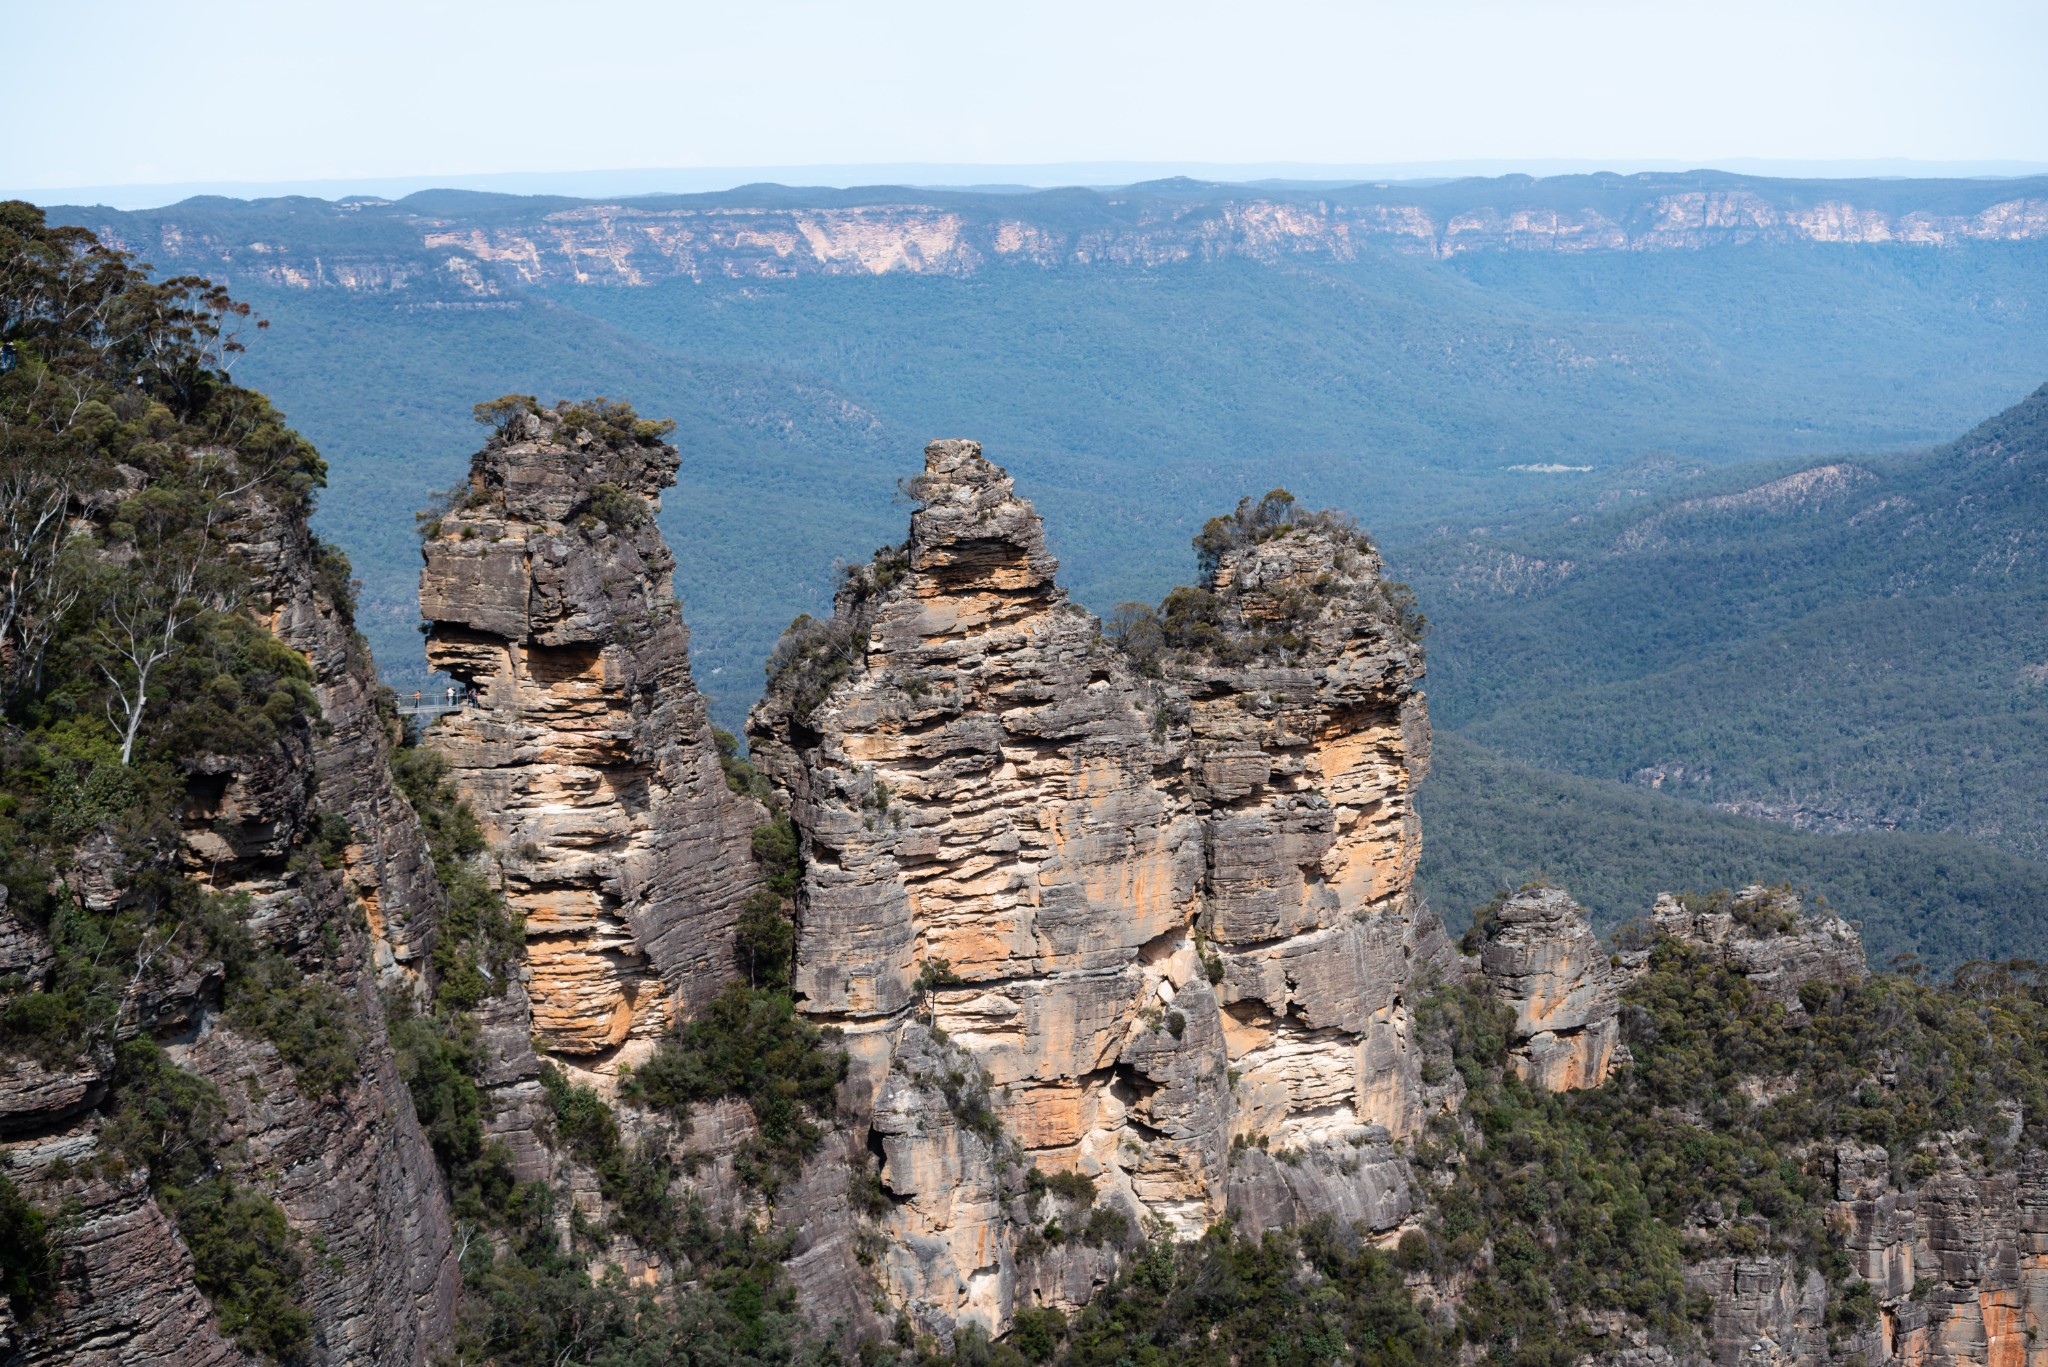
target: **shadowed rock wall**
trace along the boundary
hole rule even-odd
[[[258,572],[269,627],[310,662],[323,725],[285,734],[271,754],[253,758],[185,757],[193,780],[181,853],[189,875],[249,899],[244,919],[258,939],[341,992],[359,1039],[359,1072],[335,1093],[310,1093],[271,1043],[238,1030],[220,1015],[221,965],[179,962],[137,979],[122,1007],[119,1034],[156,1036],[174,1062],[216,1084],[226,1108],[221,1140],[235,1178],[276,1200],[293,1229],[322,1254],[305,1258],[304,1304],[313,1322],[306,1363],[424,1363],[451,1332],[458,1281],[446,1192],[391,1054],[378,973],[396,993],[412,990],[404,965],[428,950],[441,903],[416,819],[390,782],[388,721],[376,710],[374,670],[338,606],[316,586],[316,548],[301,511],[247,496],[236,510],[233,552]],[[34,1203],[52,1210],[74,1202],[74,1214],[53,1227],[61,1268],[54,1304],[10,1364],[207,1364],[244,1362],[194,1283],[191,1257],[139,1171],[112,1177],[92,1163],[103,1155],[98,1104],[111,1060],[100,1057],[55,1085],[0,1090],[1,1167]],[[122,867],[111,840],[81,850],[76,894],[112,907],[135,870]],[[336,870],[288,857],[306,842],[315,814],[346,819],[354,834]],[[0,951],[34,975],[48,969],[36,929],[0,908]]]

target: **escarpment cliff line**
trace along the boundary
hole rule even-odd
[[[1420,658],[1368,541],[1334,517],[1221,519],[1204,586],[1169,600],[1159,639],[1127,649],[1060,590],[1038,515],[971,440],[929,445],[908,540],[849,570],[829,622],[798,621],[776,652],[768,693],[748,723],[755,761],[784,789],[805,850],[795,982],[803,1010],[845,1026],[877,1116],[902,1114],[903,1081],[926,1077],[927,1024],[985,1076],[995,1117],[1030,1162],[1090,1179],[1104,1208],[1190,1236],[1229,1212],[1254,1229],[1325,1211],[1389,1230],[1408,1212],[1408,1183],[1393,1141],[1416,1130],[1423,1107],[1403,988],[1442,941],[1411,891],[1419,840],[1410,798],[1428,757]],[[891,1297],[933,1321],[967,1317],[1000,1329],[1024,1297],[1071,1304],[1072,1257],[1053,1267],[996,1199],[962,1206],[963,1190],[1002,1191],[999,1174],[964,1172],[958,1140],[892,1121],[880,1180],[897,1199],[886,1217],[893,1246],[915,1253],[887,1263]]]
[[[1478,253],[1686,252],[1718,247],[1877,245],[1922,248],[2038,240],[2048,233],[2048,181],[1798,181],[1705,173],[1474,179],[1444,185],[1360,184],[1289,190],[1180,180],[1105,190],[1072,189],[1003,195],[890,186],[841,191],[751,187],[713,194],[641,197],[628,201],[419,196],[400,202],[295,200],[292,211],[213,200],[129,213],[82,207],[61,212],[131,250],[273,288],[494,298],[528,287],[595,284],[642,288],[667,281],[904,274],[966,276],[1015,264],[1035,268],[1150,268],[1211,261],[1354,260],[1385,252],[1447,259]]]
[[[674,481],[678,458],[659,427],[598,401],[590,407],[520,408],[507,414],[425,541],[421,593],[429,662],[474,692],[473,704],[438,720],[427,736],[483,825],[508,904],[523,918],[532,1035],[547,1051],[588,1059],[655,1036],[715,993],[733,972],[733,928],[740,905],[760,884],[749,854],[751,831],[767,814],[724,782],[704,700],[690,680],[685,626],[672,589],[673,558],[651,520],[660,492]]]

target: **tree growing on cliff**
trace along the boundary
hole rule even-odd
[[[10,427],[0,445],[0,711],[8,707],[40,678],[44,656],[59,626],[84,591],[87,565],[73,542],[69,515],[74,502],[102,480],[96,463],[43,433]]]
[[[933,1019],[936,992],[941,988],[961,985],[965,981],[954,969],[949,960],[941,957],[933,957],[921,961],[912,984],[921,1001],[921,1012],[926,1022]]]

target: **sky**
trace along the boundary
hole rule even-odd
[[[1300,0],[1043,0],[1003,6],[956,0],[725,0],[491,0],[487,3],[291,0],[0,0],[0,45],[9,50],[9,135],[0,141],[0,193],[133,185],[383,181],[647,168],[1030,167],[1105,162],[1180,165],[1389,167],[1470,163],[1701,166],[1761,161],[2048,164],[2048,4],[2040,0],[1408,0],[1395,4]]]

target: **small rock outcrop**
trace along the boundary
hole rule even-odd
[[[1736,892],[1697,897],[1658,896],[1649,922],[1654,930],[1715,953],[1778,1003],[1797,1021],[1806,1018],[1798,989],[1808,982],[1856,982],[1868,973],[1861,936],[1847,921],[1830,913],[1808,913],[1796,891],[1751,884]]]
[[[421,594],[429,662],[456,678],[474,702],[435,723],[427,741],[447,762],[494,849],[507,902],[524,919],[531,1034],[551,1053],[588,1058],[658,1036],[674,1017],[707,1000],[731,974],[733,929],[740,905],[759,883],[748,852],[751,831],[767,814],[725,783],[703,699],[690,679],[685,628],[672,591],[673,558],[651,520],[661,491],[673,482],[679,457],[654,424],[634,425],[603,403],[517,412],[475,458],[469,478],[425,542]]]
[[[1620,1045],[1618,983],[1607,950],[1594,934],[1583,909],[1562,889],[1532,886],[1505,897],[1484,913],[1476,934],[1481,971],[1492,989],[1515,1010],[1513,1057],[1516,1070],[1526,1081],[1551,1092],[1600,1086],[1623,1051]]]
[[[1408,640],[1369,543],[1335,519],[1307,519],[1218,543],[1201,588],[1182,592],[1162,616],[1175,640],[1115,642],[1059,588],[1038,515],[972,441],[929,445],[908,541],[849,571],[830,622],[799,621],[777,651],[768,694],[748,723],[755,759],[786,793],[805,848],[796,985],[804,1011],[844,1027],[878,1127],[902,1109],[899,1057],[927,1018],[986,1073],[995,1117],[1030,1162],[1092,1182],[1098,1208],[1190,1235],[1229,1212],[1255,1228],[1330,1209],[1391,1229],[1408,1211],[1406,1172],[1391,1143],[1421,1121],[1403,988],[1435,944],[1411,893],[1419,840],[1410,797],[1428,757],[1419,650]],[[1115,1265],[1111,1247],[1038,1249],[994,1197],[999,1177],[950,1127],[921,1124],[889,1133],[884,1180],[916,1195],[892,1217],[919,1251],[914,1275],[889,1265],[890,1294],[929,1320],[971,1319],[998,1331],[1027,1299],[1071,1305]],[[923,1196],[941,1176],[951,1192],[940,1211]]]

